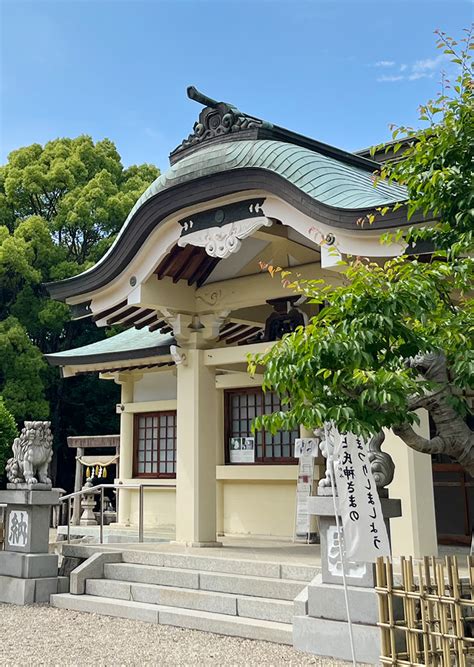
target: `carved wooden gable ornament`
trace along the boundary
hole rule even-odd
[[[239,251],[243,239],[248,237],[261,227],[270,227],[273,221],[266,217],[262,208],[265,198],[258,198],[238,202],[197,213],[191,217],[180,220],[182,231],[178,244],[181,248],[190,245],[204,248],[208,255],[215,258],[224,259]]]

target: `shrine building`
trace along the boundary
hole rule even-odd
[[[378,164],[364,154],[354,154],[322,143],[244,113],[228,103],[217,102],[190,88],[187,95],[204,106],[191,134],[170,155],[170,168],[153,182],[135,204],[111,248],[96,265],[79,275],[47,285],[51,297],[69,304],[74,318],[91,317],[98,327],[121,325],[125,331],[96,343],[46,356],[50,364],[61,366],[63,378],[91,372],[121,386],[121,403],[115,408],[120,414],[120,454],[117,483],[137,485],[144,482],[160,488],[145,492],[144,511],[145,528],[172,535],[178,542],[195,545],[214,545],[219,535],[291,537],[294,533],[297,462],[294,456],[294,438],[312,435],[304,430],[275,434],[257,432],[249,453],[240,445],[253,436],[250,426],[255,415],[280,409],[278,396],[261,390],[262,377],[247,375],[247,354],[264,351],[283,335],[315,314],[314,306],[295,295],[261,267],[272,263],[309,279],[323,278],[335,284],[343,279],[339,259],[347,255],[361,255],[382,261],[403,251],[399,244],[381,245],[381,234],[407,224],[405,207],[381,217],[375,209],[407,199],[403,187],[380,181],[375,188],[371,177]],[[396,472],[389,494],[402,500],[403,517],[392,521],[394,553],[420,555],[437,552],[432,459],[409,448],[390,432],[383,447],[395,460]],[[118,526],[136,526],[138,519],[138,492],[132,488],[120,491]],[[375,225],[361,225],[359,220],[371,212],[377,215]],[[315,481],[324,474],[324,459],[316,459]],[[428,436],[428,417],[424,414],[419,428]]]

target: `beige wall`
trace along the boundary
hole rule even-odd
[[[223,534],[228,535],[256,535],[286,537],[293,536],[296,488],[295,482],[283,481],[229,481],[223,482],[223,503],[222,520]]]
[[[270,479],[277,476],[270,470],[268,474],[269,479],[220,479],[216,482],[218,486],[217,503],[218,533],[229,535],[247,535],[251,534],[266,536],[289,537],[293,536],[296,482],[285,477],[293,477],[296,481],[296,471],[291,475],[282,474],[282,479]],[[176,517],[176,496],[175,489],[171,487],[167,489],[145,490],[144,501],[144,530],[154,530],[165,536],[174,537]],[[123,490],[120,494],[126,494],[128,510],[126,523],[133,526],[138,526],[139,512],[139,497],[138,490]],[[133,483],[137,484],[138,480],[122,480],[125,484]],[[156,483],[174,483],[174,480],[160,480]],[[260,477],[265,477],[266,469],[260,473]],[[258,466],[265,469],[275,466]],[[282,468],[291,468],[291,466],[282,466]],[[260,508],[257,513],[255,507]]]
[[[233,465],[231,466],[216,466],[216,477],[220,490],[218,494],[218,530],[226,535],[246,535],[250,534],[268,536],[289,537],[293,536],[294,528],[297,471],[297,465]]]
[[[150,489],[144,489],[144,525],[145,531],[148,529],[174,535],[176,516],[176,491],[171,485],[170,488]],[[130,521],[131,525],[138,525],[139,519],[139,493],[132,490],[129,492],[130,498]],[[160,483],[166,482],[169,480],[160,480]]]
[[[176,399],[177,393],[177,379],[175,370],[169,370],[171,371],[151,372],[146,373],[139,380],[134,383],[134,393],[133,398],[134,402],[159,400]]]

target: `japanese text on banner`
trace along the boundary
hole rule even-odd
[[[384,522],[381,505],[375,481],[371,469],[367,448],[363,439],[351,433],[337,434],[334,451],[334,472],[339,501],[339,509],[342,519],[346,557],[352,560],[360,562],[375,562],[378,556],[390,556],[390,546],[386,526]]]

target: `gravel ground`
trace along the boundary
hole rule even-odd
[[[21,607],[0,604],[0,666],[34,665],[90,667],[91,663],[98,666],[117,667],[124,665],[192,665],[196,667],[216,665],[285,665],[294,666],[315,665],[319,667],[341,667],[350,663],[329,659],[322,659],[297,651],[291,647],[264,642],[241,639],[196,631],[58,609],[43,605]]]

